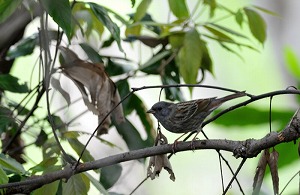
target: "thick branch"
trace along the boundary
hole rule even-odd
[[[235,157],[250,158],[257,156],[262,150],[272,147],[281,143],[294,141],[300,137],[300,112],[299,108],[291,121],[283,131],[270,133],[261,139],[248,139],[244,141],[220,140],[201,140],[193,142],[193,149],[190,142],[179,142],[176,148],[176,152],[180,152],[188,150],[212,149],[223,150],[230,152],[232,152]],[[107,166],[127,161],[139,159],[151,156],[169,153],[173,152],[173,147],[172,143],[167,145],[155,146],[153,147],[127,152],[111,156],[91,162],[81,164],[73,171],[69,166],[63,170],[50,173],[40,176],[35,176],[25,181],[18,182],[0,185],[0,189],[6,188],[8,193],[16,193],[20,192],[27,193],[44,185],[60,179],[68,179],[74,174],[76,174],[90,170],[97,169]]]

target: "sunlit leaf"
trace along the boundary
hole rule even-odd
[[[41,0],[42,5],[47,12],[60,27],[62,28],[69,39],[71,38],[72,31],[71,24],[71,20],[72,16],[70,4],[68,0]]]
[[[108,14],[106,9],[103,7],[95,3],[88,3],[90,6],[92,10],[98,19],[99,20],[101,21],[110,32],[113,37],[116,41],[118,45],[120,51],[124,51],[123,50],[121,46],[120,30],[118,26],[112,21]]]
[[[290,47],[285,47],[284,50],[284,55],[285,63],[289,71],[296,79],[300,79],[300,59],[296,54],[294,50]]]
[[[0,3],[0,23],[4,22],[18,7],[21,4],[22,0],[1,0]]]
[[[1,74],[0,77],[0,89],[5,90],[3,91],[8,91],[18,93],[25,93],[29,92],[29,90],[26,84],[19,84],[18,80],[19,80],[18,78],[13,76],[9,74]]]
[[[77,195],[88,194],[89,189],[90,187],[90,183],[88,177],[82,173],[80,174],[78,174],[74,175],[68,179],[66,183],[63,183],[63,190],[62,194],[68,194]]]
[[[0,168],[1,168],[8,173],[14,173],[20,175],[25,174],[25,170],[23,166],[18,162],[14,159],[8,156],[1,153],[0,156]]]
[[[138,6],[136,10],[136,13],[134,15],[134,21],[140,21],[145,15],[150,4],[151,4],[152,0],[142,0],[140,4]]]
[[[118,164],[116,164],[114,165],[109,166],[101,168],[100,183],[105,187],[103,188],[108,189],[112,187],[117,181],[121,175],[122,171],[122,166]]]
[[[249,28],[250,28],[252,34],[257,40],[263,44],[266,39],[266,24],[263,18],[255,11],[249,8],[245,7],[244,10],[248,19]]]
[[[168,0],[169,4],[169,6],[172,12],[176,17],[181,19],[184,18],[188,18],[189,16],[189,12],[187,8],[185,0],[179,0],[181,1],[175,0]]]

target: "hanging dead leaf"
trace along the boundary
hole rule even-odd
[[[162,155],[158,155],[150,157],[149,166],[148,164],[147,173],[148,175],[152,180],[155,179],[155,176],[159,176],[159,174],[163,168],[168,171],[168,172],[170,175],[170,179],[173,181],[175,181],[175,175],[172,169],[172,167],[168,158],[166,154]],[[163,134],[159,133],[159,134],[156,138],[155,145],[163,145],[168,143],[167,139]]]
[[[270,154],[270,156],[268,162],[269,165],[272,178],[274,194],[279,194],[279,185],[278,168],[278,160],[279,154],[273,147],[273,151]]]
[[[259,194],[261,187],[262,183],[265,173],[266,168],[270,154],[268,149],[267,149],[263,151],[258,163],[256,170],[256,171],[253,184],[253,194]]]
[[[90,111],[99,116],[98,117],[99,123],[104,119],[102,124],[98,130],[98,135],[105,134],[108,132],[109,125],[111,124],[111,119],[109,115],[105,120],[104,118],[120,101],[120,96],[118,91],[113,81],[109,77],[105,71],[103,63],[93,63],[86,61],[81,60],[73,51],[67,48],[60,46],[59,48],[61,52],[62,56],[61,62],[61,66],[63,73],[73,81],[81,92],[84,102]],[[117,123],[120,123],[124,121],[123,111],[121,103],[112,113]]]

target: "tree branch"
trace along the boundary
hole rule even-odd
[[[196,150],[211,149],[224,150],[232,153],[237,158],[251,158],[256,156],[263,150],[274,146],[284,142],[290,142],[300,138],[300,108],[299,108],[285,129],[280,132],[271,132],[261,139],[249,139],[242,141],[236,141],[221,139],[223,140],[199,140],[193,142],[193,149],[190,142],[180,142],[177,144],[176,151],[179,152],[190,150]],[[98,169],[107,166],[127,161],[145,158],[151,156],[164,154],[173,152],[173,144],[168,144],[166,145],[156,146],[132,151],[114,155],[90,162],[81,164],[74,170],[69,166],[65,167],[63,170],[57,171],[39,176],[33,176],[27,180],[18,182],[0,185],[0,189],[6,189],[8,194],[21,192],[24,193],[28,193],[33,190],[57,180],[70,178],[74,174],[82,173],[89,170]]]

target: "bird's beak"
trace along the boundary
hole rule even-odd
[[[155,112],[155,111],[151,109],[146,112],[149,113],[154,114]]]

